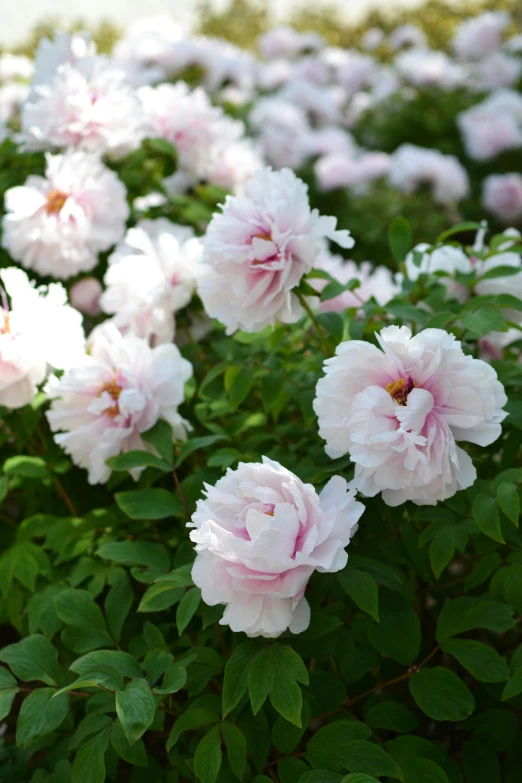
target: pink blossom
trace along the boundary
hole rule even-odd
[[[328,272],[331,277],[343,285],[354,279],[358,280],[360,284],[354,291],[346,291],[335,297],[320,303],[321,312],[340,312],[348,308],[355,308],[360,309],[369,299],[374,298],[378,304],[383,306],[399,292],[399,286],[394,282],[392,272],[384,266],[375,266],[367,260],[358,266],[354,261],[344,259],[338,255],[332,255],[327,249],[323,249],[319,255],[314,265],[315,269]],[[312,281],[313,285],[318,291],[322,291],[328,281],[317,278]]]
[[[8,189],[5,195],[5,215],[3,219],[2,246],[25,267],[41,274],[63,279],[94,268],[98,262],[98,253],[107,250],[121,238],[129,212],[125,189],[115,173],[110,170],[95,156],[79,151],[69,151],[61,155],[47,155],[46,177],[31,175],[24,185]]]
[[[491,175],[485,179],[483,186],[482,199],[482,203],[485,208],[506,224],[522,219],[522,175],[515,173]]]
[[[368,152],[361,155],[357,158],[351,158],[343,154],[335,153],[319,158],[315,165],[314,170],[321,190],[326,191],[343,187],[354,188],[362,190],[373,181],[387,175],[390,168],[390,156],[381,152]]]
[[[87,277],[78,281],[71,286],[70,293],[70,301],[72,306],[86,315],[95,316],[101,314],[101,310],[99,302],[103,291],[101,283],[95,277]]]
[[[433,505],[472,485],[476,477],[476,471],[468,454],[455,444],[463,440],[482,446],[492,444],[501,435],[501,423],[507,414],[502,409],[508,400],[492,366],[464,354],[455,336],[439,329],[426,329],[413,337],[410,328],[391,326],[383,329],[377,339],[383,351],[368,342],[354,341],[340,343],[334,357],[325,361],[325,376],[318,381],[314,406],[319,422],[319,433],[326,441],[325,450],[330,457],[337,458],[348,453],[355,464],[354,486],[365,495],[373,496],[381,492],[385,503],[395,506],[411,499],[416,504]]]
[[[454,155],[443,155],[437,150],[423,148],[410,144],[403,144],[392,154],[389,177],[391,185],[396,187],[403,193],[410,194],[423,184],[431,185],[434,199],[437,203],[446,204],[454,204],[467,196],[469,192],[469,182],[466,170]]]
[[[463,59],[470,60],[479,60],[486,56],[495,52],[500,48],[502,40],[502,34],[510,19],[509,14],[500,11],[496,12],[487,12],[475,17],[464,20],[458,27],[453,40],[453,48],[456,54]]]
[[[47,415],[55,440],[78,466],[89,470],[88,480],[90,484],[103,483],[109,479],[112,470],[105,464],[108,458],[132,450],[156,451],[140,435],[154,426],[161,419],[171,424],[174,439],[185,439],[189,425],[177,411],[184,398],[184,384],[192,376],[192,365],[182,358],[177,347],[172,344],[151,348],[147,342],[133,335],[122,336],[111,323],[96,331],[96,335],[87,353],[59,379],[51,378],[46,390],[53,400]],[[132,472],[137,479],[140,470]]]
[[[522,98],[516,91],[508,89],[501,89],[493,93],[481,103],[474,106],[457,116],[457,123],[462,134],[467,154],[472,158],[479,161],[488,160],[507,150],[514,149],[522,146]]]
[[[346,480],[334,475],[319,495],[311,484],[306,484],[278,463],[263,456],[262,463],[240,463],[236,470],[230,470],[213,486],[205,485],[205,499],[198,501],[196,509],[188,526],[194,528],[190,535],[197,553],[192,572],[193,581],[202,591],[202,598],[208,605],[227,604],[220,624],[227,625],[235,632],[243,631],[249,636],[277,637],[287,629],[296,634],[306,630],[310,621],[310,608],[304,595],[308,581],[314,570],[324,573],[337,572],[345,566],[348,558],[345,548],[356,531],[364,508],[347,489]]]
[[[306,272],[311,270],[324,240],[328,238],[344,247],[352,247],[353,243],[348,231],[335,231],[336,219],[332,217],[321,217],[317,211],[310,209],[306,185],[288,168],[275,173],[270,169],[262,169],[246,184],[244,196],[227,197],[222,213],[214,214],[203,240],[205,251],[204,258],[210,269],[200,285],[199,294],[208,315],[218,318],[226,326],[229,335],[239,328],[249,331],[257,331],[277,321],[285,323],[295,322],[301,315],[301,307],[293,290]]]

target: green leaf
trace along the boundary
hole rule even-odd
[[[241,780],[243,776],[246,767],[247,747],[246,739],[238,727],[228,721],[224,721],[221,725],[221,730],[226,748],[228,761],[232,770],[238,779]]]
[[[438,622],[436,638],[439,643],[459,634],[478,628],[482,628],[493,631],[502,632],[511,629],[515,624],[512,608],[506,604],[484,598],[466,597],[460,597],[446,604],[441,611]]]
[[[171,467],[173,460],[173,435],[172,426],[167,422],[163,420],[159,420],[151,429],[141,434],[142,439],[154,446],[162,459]]]
[[[186,592],[180,602],[176,614],[176,623],[179,635],[181,635],[191,620],[197,610],[201,600],[201,591],[198,587],[193,587]]]
[[[404,777],[404,783],[433,783],[449,783],[447,775],[441,767],[431,759],[423,758],[403,758],[401,761],[401,767]]]
[[[502,483],[497,490],[497,501],[501,510],[515,526],[518,526],[520,513],[520,500],[517,488],[514,484],[508,483]]]
[[[21,455],[9,458],[4,463],[3,468],[3,472],[8,475],[17,475],[25,478],[38,479],[44,479],[48,478],[52,475],[47,468],[44,460],[40,457],[26,456]]]
[[[492,683],[505,682],[509,677],[509,668],[496,650],[481,642],[471,640],[453,639],[442,644],[442,650],[456,658],[461,665],[479,681]]]
[[[144,566],[148,568],[160,571],[167,571],[170,565],[170,558],[167,549],[161,544],[145,541],[132,541],[129,540],[109,542],[101,545],[96,553],[99,557],[120,563],[132,565]]]
[[[336,297],[344,293],[347,289],[345,285],[337,280],[333,280],[326,285],[321,292],[320,298],[321,302],[327,301]],[[360,286],[360,282],[358,279],[357,282]]]
[[[140,490],[128,491],[116,493],[114,497],[118,506],[129,518],[137,520],[146,519],[162,519],[184,513],[181,503],[172,493],[164,489],[142,489]]]
[[[57,690],[53,688],[39,688],[32,691],[23,701],[18,717],[16,732],[16,744],[23,749],[28,747],[37,739],[57,729],[64,720],[68,712],[69,698],[67,694],[63,694],[54,699],[52,698]]]
[[[370,727],[378,729],[384,729],[400,733],[407,733],[413,731],[418,725],[416,718],[402,703],[388,701],[372,706],[365,716],[365,720]]]
[[[189,455],[200,449],[207,449],[216,443],[224,440],[228,440],[227,436],[223,434],[215,434],[191,439],[184,443],[179,452],[176,462],[176,468],[180,466]]]
[[[376,778],[370,776],[363,773],[351,773],[341,779],[340,783],[379,783]]]
[[[518,695],[522,692],[522,666],[517,668],[509,680],[504,689],[502,695],[502,701],[512,698]]]
[[[360,609],[368,613],[375,621],[379,622],[378,601],[378,590],[376,581],[371,575],[348,565],[344,570],[338,573],[337,577],[342,586],[345,591]]]
[[[54,600],[55,609],[59,617],[65,624],[82,626],[86,624],[94,627],[105,632],[106,628],[105,620],[100,608],[95,602],[91,594],[87,590],[73,589],[66,589],[57,595]]]
[[[351,743],[358,740],[367,740],[371,735],[371,730],[363,723],[353,720],[340,720],[325,726],[318,730],[307,743],[307,758],[314,767],[320,767],[333,768],[340,772],[349,765],[349,758],[347,751]]]
[[[420,648],[421,638],[420,624],[418,615],[411,608],[395,609],[389,606],[381,607],[380,614],[380,623],[372,622],[369,627],[368,637],[372,645],[383,655],[387,655],[399,663],[405,665],[412,663],[417,656]]]
[[[203,708],[192,708],[184,712],[175,722],[173,726],[166,745],[167,752],[169,752],[176,743],[183,732],[204,726],[216,723],[219,719],[217,713],[211,711]]]
[[[62,693],[68,692],[72,690],[80,690],[84,688],[89,688],[102,686],[108,690],[115,691],[119,690],[123,688],[123,680],[120,674],[112,667],[100,667],[100,669],[93,671],[81,676],[75,681],[60,689],[53,698],[55,698]]]
[[[346,780],[347,778],[343,778],[341,774],[324,769],[314,769],[303,774],[299,779],[299,783],[342,783],[342,780]],[[367,779],[361,783],[367,783],[367,781],[371,781],[371,783],[379,783],[374,779],[367,776],[361,776]]]
[[[118,568],[114,577],[110,580],[112,585],[107,595],[105,602],[105,611],[110,631],[113,637],[116,641],[120,641],[122,628],[130,610],[133,602],[134,595],[129,578],[125,570]]]
[[[169,472],[171,469],[169,463],[149,452],[136,450],[127,452],[110,458],[106,461],[107,466],[112,470],[117,471],[130,471],[138,468],[151,467],[155,468],[164,472]]]
[[[308,673],[300,656],[289,646],[276,643],[272,646],[266,647],[255,657],[250,667],[249,678],[249,692],[253,712],[257,715],[268,694],[273,707],[288,721],[300,727],[301,722],[302,696],[298,681],[308,685]]]
[[[408,222],[402,217],[396,217],[388,228],[388,241],[392,255],[395,261],[400,262],[404,261],[411,247],[413,242],[411,229]]]
[[[110,738],[111,743],[118,756],[133,765],[143,767],[148,767],[147,756],[144,744],[142,740],[138,740],[135,744],[131,746],[126,737],[122,727],[120,721],[116,720],[112,726]]]
[[[52,644],[46,637],[39,635],[31,635],[14,644],[9,645],[0,650],[0,661],[7,663],[17,677],[24,681],[40,680],[49,685],[58,685],[63,676],[63,672],[58,662],[58,654]]]
[[[483,534],[500,543],[505,543],[501,530],[497,503],[495,499],[483,493],[481,493],[475,497],[473,504],[473,517],[479,529]]]
[[[248,395],[252,387],[254,376],[253,366],[247,365],[242,366],[234,377],[228,391],[229,404],[232,411],[235,411]]]
[[[96,734],[86,741],[79,749],[76,755],[73,765],[71,783],[103,783],[105,780],[105,762],[104,757],[109,744],[109,728],[105,728],[100,732]]]
[[[88,653],[75,661],[71,664],[70,669],[81,676],[102,666],[108,666],[112,667],[125,677],[131,678],[142,677],[143,673],[140,666],[134,657],[127,652],[110,650],[99,650]]]
[[[447,526],[437,532],[430,544],[429,552],[430,563],[434,574],[437,580],[445,568],[452,560],[456,547],[454,527]]]
[[[168,668],[164,674],[161,688],[155,687],[154,692],[161,695],[175,693],[185,686],[187,679],[187,673],[185,668],[178,663],[174,663]]]
[[[520,273],[520,267],[514,266],[499,265],[494,267],[490,269],[478,278],[476,282],[481,282],[486,280],[493,279],[500,277],[507,277],[515,275]]]
[[[309,724],[311,715],[311,711],[308,704],[305,700],[303,703],[301,719],[301,728],[290,723],[281,716],[277,717],[273,725],[272,732],[272,742],[280,753],[286,755],[292,752],[296,748]]]
[[[101,713],[96,712],[88,715],[81,720],[69,741],[68,745],[70,750],[74,750],[78,747],[89,737],[105,728],[108,728],[112,725],[113,721],[109,716]]]
[[[165,610],[180,601],[184,593],[184,589],[173,585],[168,582],[158,582],[150,586],[143,596],[137,610],[139,612],[152,612]]]
[[[467,591],[475,588],[479,586],[488,579],[490,575],[502,565],[502,557],[496,552],[494,552],[481,558],[468,576],[465,583],[465,590]]]
[[[0,666],[0,720],[3,720],[10,712],[14,698],[19,691],[16,680],[8,670]]]
[[[478,231],[482,227],[480,222],[472,221],[464,221],[459,223],[450,229],[446,230],[440,234],[437,238],[437,244],[444,243],[448,239],[453,236],[459,233],[473,231]]]
[[[278,776],[281,783],[298,783],[303,774],[310,770],[305,762],[298,758],[292,757],[287,757],[282,759],[278,762],[277,769]]]
[[[336,342],[340,342],[342,340],[344,333],[344,322],[342,316],[336,312],[327,312],[325,313],[319,313],[316,317],[317,322],[330,334],[335,338]]]
[[[461,323],[476,337],[482,337],[487,335],[493,331],[502,331],[505,321],[499,306],[492,304],[485,304],[472,311],[464,312],[461,316]]]
[[[259,639],[251,639],[238,646],[234,651],[228,661],[225,668],[224,677],[222,701],[223,718],[230,713],[239,702],[247,689],[251,663],[264,647]]]
[[[196,749],[194,760],[194,772],[201,783],[215,783],[220,770],[222,761],[221,742],[219,726],[214,726],[200,741]]]
[[[344,748],[345,760],[342,765],[346,767],[351,771],[364,773],[374,777],[385,776],[398,779],[403,780],[402,772],[396,761],[384,750],[379,746],[371,742],[363,740],[356,740],[347,744]]]
[[[144,733],[154,720],[155,708],[155,702],[153,694],[145,679],[132,679],[123,690],[116,693],[116,711],[126,737],[132,746]]]
[[[155,138],[147,138],[144,142],[145,147],[150,150],[161,155],[171,159],[177,161],[178,157],[178,153],[175,147],[163,137],[159,137]]]
[[[458,676],[448,669],[440,667],[424,668],[408,679],[410,692],[416,704],[426,715],[437,721],[463,721],[471,715],[475,706],[475,701],[470,691]]]

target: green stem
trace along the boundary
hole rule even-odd
[[[305,296],[298,293],[297,296],[303,308],[312,322],[324,352],[329,358],[333,355],[332,351],[325,337],[325,330],[318,322]]]

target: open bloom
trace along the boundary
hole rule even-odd
[[[332,255],[326,248],[320,254],[314,266],[315,269],[323,270],[329,273],[333,279],[343,284],[347,284],[350,280],[357,279],[360,284],[354,291],[347,290],[337,296],[322,302],[319,309],[323,312],[340,312],[348,308],[361,308],[363,304],[373,297],[377,303],[383,306],[399,292],[400,288],[394,281],[392,273],[386,266],[374,266],[369,260],[357,265],[353,260],[346,260],[338,255]],[[313,287],[322,292],[328,280],[319,278],[312,281]]]
[[[519,221],[522,217],[522,175],[515,173],[491,175],[486,178],[483,185],[482,200],[483,206],[487,209],[504,223],[509,224],[513,221]]]
[[[297,321],[302,313],[297,297],[292,291],[305,273],[311,270],[325,239],[329,238],[343,247],[352,247],[354,243],[348,231],[335,231],[336,221],[334,217],[319,216],[318,210],[310,210],[306,186],[290,169],[275,172],[268,168],[260,170],[245,186],[245,196],[227,197],[222,213],[213,216],[203,240],[205,250],[204,259],[209,265],[209,272],[202,281],[199,293],[207,313],[225,324],[229,335],[239,328],[253,332],[277,321],[288,323]]]
[[[0,275],[3,288],[4,303],[0,313],[0,404],[12,408],[18,408],[28,404],[33,400],[39,386],[45,379],[49,366],[58,369],[66,369],[83,354],[85,341],[82,325],[82,316],[75,309],[68,305],[66,291],[60,283],[53,283],[49,286],[35,287],[23,270],[11,267],[1,270]],[[6,299],[6,293],[9,297],[10,305]]]
[[[413,192],[421,185],[427,184],[432,186],[434,200],[438,203],[446,205],[455,203],[466,197],[469,192],[469,183],[467,172],[455,156],[443,154],[437,150],[424,148],[409,144],[403,144],[391,155],[391,166],[389,175],[390,183],[404,193],[409,194]]]
[[[522,147],[522,97],[517,91],[505,88],[497,90],[489,95],[484,101],[471,107],[457,116],[457,124],[462,135],[467,154],[473,159],[481,161],[490,159],[508,150]]]
[[[124,239],[109,258],[109,267],[105,276],[106,289],[101,298],[101,307],[106,313],[114,314],[113,321],[122,333],[132,332],[157,344],[171,341],[175,331],[175,312],[188,304],[195,291],[204,267],[201,263],[202,246],[190,227],[177,225],[164,218],[154,220],[144,220],[135,227],[128,230]]]
[[[46,390],[53,401],[47,415],[51,429],[58,433],[53,437],[78,466],[87,469],[89,484],[105,483],[112,473],[105,460],[121,453],[133,450],[145,450],[154,452],[154,448],[142,439],[141,434],[154,426],[158,420],[165,420],[172,426],[173,438],[184,439],[189,425],[177,411],[184,398],[184,384],[192,376],[192,365],[182,357],[177,347],[172,344],[151,348],[147,342],[133,335],[122,336],[113,324],[108,324],[98,330],[88,355],[84,356],[59,379],[51,377]],[[139,469],[132,474],[137,479]]]
[[[107,250],[121,238],[129,212],[125,188],[115,173],[110,170],[95,156],[79,151],[69,151],[62,155],[47,156],[46,177],[31,175],[23,185],[9,189],[5,195],[5,215],[3,219],[2,246],[25,267],[41,274],[63,279],[94,268],[98,261],[98,253]]]
[[[278,463],[263,456],[262,463],[240,463],[236,470],[229,469],[214,487],[205,485],[205,499],[199,501],[188,527],[196,528],[189,534],[196,547],[197,556],[192,571],[193,582],[202,589],[202,599],[209,605],[227,604],[221,623],[236,632],[243,631],[249,636],[276,637],[287,629],[298,634],[309,626],[310,608],[304,595],[307,583],[314,570],[321,572],[336,572],[344,567],[348,558],[345,548],[355,531],[365,506],[355,500],[353,491],[348,491],[346,481],[338,476],[332,477],[320,494]]]
[[[382,330],[378,338],[382,351],[374,345],[361,341],[344,342],[339,345],[335,357],[325,361],[325,376],[318,381],[314,408],[319,420],[319,434],[326,440],[325,452],[334,459],[348,453],[355,464],[354,486],[367,496],[373,496],[380,492],[388,505],[398,505],[408,500],[420,505],[432,505],[453,495],[457,490],[471,486],[476,478],[476,471],[468,454],[456,445],[456,441],[463,440],[483,446],[493,443],[501,435],[501,423],[507,414],[502,409],[508,400],[492,366],[466,355],[454,336],[440,329],[427,329],[412,337],[410,328],[391,326]]]
[[[497,51],[501,47],[503,31],[510,21],[509,13],[499,11],[490,11],[464,21],[459,24],[452,42],[453,48],[458,57],[467,60],[478,60]]]

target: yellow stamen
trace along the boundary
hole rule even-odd
[[[406,383],[403,378],[399,378],[397,381],[393,381],[388,384],[385,388],[390,395],[399,405],[404,406],[407,404],[408,391],[406,387]]]
[[[118,404],[118,400],[121,393],[122,389],[118,384],[115,379],[113,379],[102,386],[97,396],[100,397],[104,392],[108,392],[113,399],[115,404],[103,412],[106,413],[112,418],[116,417],[120,412]]]
[[[46,195],[47,202],[45,206],[45,209],[48,214],[56,214],[60,212],[65,203],[67,199],[67,194],[63,192],[58,190],[53,189]]]

